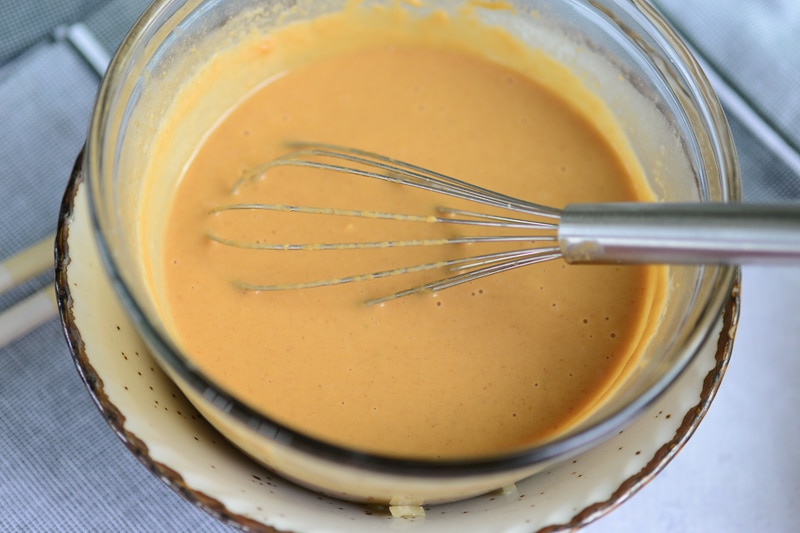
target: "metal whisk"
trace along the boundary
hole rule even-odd
[[[210,240],[233,247],[266,250],[359,250],[378,248],[497,242],[521,243],[517,249],[329,279],[298,283],[265,285],[235,282],[244,289],[258,291],[303,289],[376,279],[441,268],[449,269],[452,275],[369,301],[374,304],[424,291],[438,291],[483,277],[542,262],[560,258],[571,264],[647,263],[654,264],[742,264],[749,263],[800,264],[800,204],[660,203],[620,203],[574,204],[558,209],[507,196],[421,167],[362,150],[326,144],[291,143],[293,151],[282,157],[250,169],[234,185],[233,192],[277,167],[295,166],[344,173],[409,186],[503,211],[508,215],[441,207],[436,215],[425,216],[388,212],[262,203],[232,203],[214,208],[213,213],[237,210],[256,210],[367,218],[379,220],[407,221],[520,230],[511,235],[480,235],[449,238],[363,242],[309,243],[269,243],[231,239],[209,232]]]

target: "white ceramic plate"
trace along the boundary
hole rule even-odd
[[[403,530],[426,532],[551,532],[577,529],[614,509],[659,473],[691,436],[711,404],[728,363],[739,310],[738,282],[716,330],[700,353],[672,387],[631,426],[580,457],[532,477],[507,490],[452,504],[427,507],[425,517],[412,519],[392,518],[386,509],[343,502],[315,494],[286,481],[252,461],[221,437],[197,412],[159,368],[120,305],[100,261],[90,222],[87,193],[82,177],[79,158],[62,202],[56,247],[56,286],[63,327],[79,372],[107,422],[139,460],[186,499],[226,522],[256,531],[320,532],[325,531],[372,532]]]

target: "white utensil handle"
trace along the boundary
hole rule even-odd
[[[54,287],[49,286],[20,301],[12,307],[0,313],[0,348],[1,348],[44,323],[57,314],[57,305]]]
[[[55,234],[48,236],[26,249],[0,263],[0,294],[5,292],[25,281],[53,267],[54,257],[54,246]]]

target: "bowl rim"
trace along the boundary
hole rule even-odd
[[[140,333],[154,352],[191,387],[206,400],[229,416],[266,436],[271,442],[317,458],[363,470],[407,477],[454,478],[517,470],[579,453],[631,422],[647,407],[666,391],[693,359],[711,331],[733,289],[738,270],[731,266],[720,266],[708,299],[702,308],[694,331],[686,340],[684,348],[689,354],[660,378],[642,395],[593,425],[561,436],[533,447],[494,456],[461,459],[439,460],[393,457],[353,450],[316,438],[287,426],[247,406],[191,365],[172,341],[163,337],[124,281],[106,239],[99,217],[91,176],[99,174],[98,159],[94,154],[98,147],[104,112],[111,104],[116,72],[131,61],[132,44],[142,37],[151,24],[151,18],[170,7],[172,0],[157,0],[148,8],[129,33],[113,58],[101,85],[92,118],[79,172],[87,175],[91,221],[103,264],[118,295]],[[700,66],[678,35],[653,7],[644,0],[612,1],[622,9],[628,9],[648,22],[668,45],[667,50],[681,60],[676,63],[697,87],[697,99],[707,124],[713,126],[715,135],[711,136],[723,180],[721,187],[733,202],[741,199],[738,164],[731,135],[724,113]]]

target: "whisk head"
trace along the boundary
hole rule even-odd
[[[437,225],[452,228],[473,228],[473,233],[461,234],[452,232],[445,236],[354,241],[344,239],[337,242],[268,242],[263,239],[250,240],[225,236],[213,231],[208,232],[209,239],[222,245],[245,249],[278,252],[302,251],[312,252],[406,248],[415,247],[468,247],[479,244],[504,245],[502,249],[474,255],[466,254],[423,263],[336,277],[286,283],[260,284],[243,281],[233,281],[236,286],[249,291],[279,291],[307,289],[374,280],[436,270],[447,272],[443,276],[396,292],[368,300],[371,305],[416,293],[442,290],[488,276],[562,257],[557,234],[561,210],[515,198],[415,165],[363,150],[327,144],[295,142],[288,144],[291,151],[280,157],[247,170],[232,187],[232,196],[236,196],[250,183],[263,178],[278,168],[297,167],[385,182],[413,188],[449,198],[465,205],[474,205],[475,209],[438,206],[429,215],[378,210],[257,202],[230,203],[212,208],[211,213],[215,215],[237,211],[342,217],[383,221]]]

